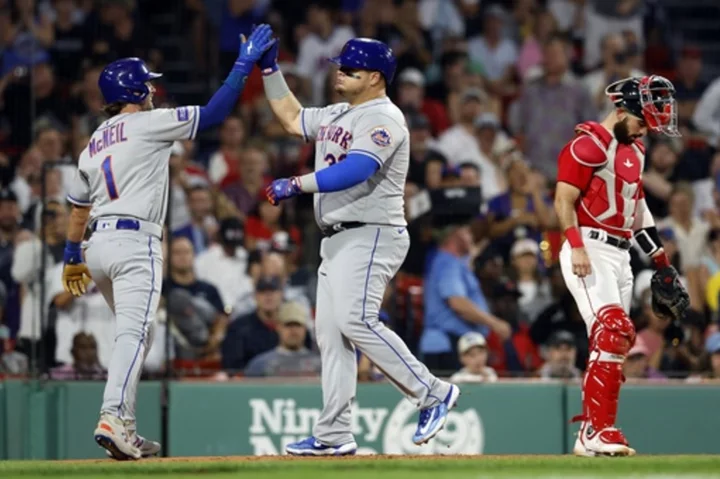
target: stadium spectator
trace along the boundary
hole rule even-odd
[[[495,94],[502,95],[512,93],[514,84],[515,72],[514,68],[518,58],[518,49],[513,39],[507,37],[503,27],[506,16],[506,12],[499,5],[492,5],[485,10],[482,35],[469,39],[468,44],[468,50],[470,61],[480,68],[484,77],[489,81],[489,90]]]
[[[555,226],[555,214],[550,204],[550,199],[547,191],[545,178],[540,174],[529,169],[527,163],[521,160],[514,160],[507,166],[506,173],[507,192],[491,198],[487,206],[486,219],[488,226],[488,234],[497,250],[507,262],[510,257],[510,250],[517,239],[530,238],[539,244],[542,240],[542,231]]]
[[[601,60],[601,41],[608,33],[623,32],[629,31],[643,45],[643,16],[644,2],[636,0],[587,0],[585,26],[585,32],[583,48],[583,65],[588,69],[594,68]]]
[[[546,361],[538,371],[538,376],[543,379],[566,379],[579,380],[583,377],[581,371],[575,366],[577,353],[577,349],[575,343],[575,335],[567,331],[561,330],[557,330],[549,339],[545,345]]]
[[[706,253],[707,241],[710,226],[694,212],[695,195],[691,185],[685,181],[673,185],[673,189],[668,200],[669,210],[669,217],[662,223],[662,227],[671,227],[677,240],[683,274],[687,275],[693,268],[697,268],[700,264],[702,256]]]
[[[511,268],[510,276],[516,283],[521,295],[518,301],[519,308],[529,321],[533,320],[551,300],[550,284],[544,278],[544,269],[540,268],[541,252],[537,242],[529,238],[516,240],[510,251]]]
[[[475,332],[468,332],[458,339],[457,349],[462,369],[456,372],[450,377],[449,381],[456,384],[467,383],[495,382],[498,378],[497,374],[494,369],[488,366],[488,351],[486,339],[482,334]]]
[[[650,364],[650,352],[642,339],[637,338],[633,347],[630,349],[623,365],[623,372],[625,377],[629,380],[640,379],[663,380],[667,378]]]
[[[62,262],[67,224],[67,211],[65,205],[51,200],[44,210],[40,207],[35,223],[38,227],[36,231],[37,236],[25,233],[22,241],[18,240],[15,248],[11,273],[13,280],[22,286],[24,293],[21,300],[21,313],[17,347],[19,351],[28,354],[32,350],[33,344],[44,348],[47,366],[52,366],[54,362],[55,340],[54,325],[50,315],[51,311],[50,298],[44,297],[45,301],[42,306],[46,323],[41,324],[41,314],[40,281],[45,281],[46,287],[51,280],[50,274],[54,265]],[[44,214],[46,223],[44,242],[41,238],[40,214]],[[43,276],[41,273],[42,255],[45,255],[46,268]]]
[[[632,49],[626,42],[622,34],[618,32],[606,34],[602,41],[601,53],[602,63],[600,67],[588,73],[582,78],[582,82],[599,113],[597,119],[599,121],[607,116],[614,106],[605,93],[606,87],[612,83],[631,76],[644,76],[643,72],[632,67],[631,63]]]
[[[397,84],[397,105],[405,112],[412,112],[423,115],[429,123],[431,136],[437,136],[450,127],[450,122],[444,104],[437,100],[425,96],[425,86],[426,82],[425,77],[419,69],[415,68],[407,68],[398,75]]]
[[[580,315],[577,307],[566,287],[559,265],[555,264],[548,269],[548,276],[554,301],[543,310],[531,324],[529,333],[535,345],[545,345],[551,337],[559,331],[565,331],[573,334],[576,351],[576,358],[575,365],[579,370],[584,370],[588,356],[588,347],[587,328],[585,323]]]
[[[239,179],[242,149],[246,137],[244,120],[239,116],[235,115],[231,115],[222,123],[219,133],[219,138],[220,144],[218,149],[210,156],[208,164],[208,175],[211,182],[221,188],[226,187]]]
[[[437,235],[439,248],[430,266],[425,280],[424,309],[425,316],[423,330],[419,347],[426,365],[431,369],[448,371],[458,369],[457,341],[465,333],[473,331],[486,335],[494,329],[502,339],[508,338],[511,332],[508,324],[490,313],[490,308],[477,279],[473,274],[465,260],[472,245],[472,236],[468,226],[458,225],[450,225],[441,228]]]
[[[299,42],[297,63],[298,67],[298,73],[309,83],[311,94],[312,105],[323,105],[327,103],[324,97],[324,85],[329,66],[327,58],[333,57],[340,53],[343,46],[347,41],[356,36],[351,26],[335,25],[333,20],[334,10],[327,6],[325,2],[314,1],[307,4],[307,32]]]
[[[189,222],[185,225],[173,231],[173,238],[184,238],[188,239],[193,247],[195,254],[199,254],[205,251],[209,247],[217,229],[217,224],[216,220],[212,214],[212,197],[209,189],[203,185],[198,185],[189,189],[187,196],[190,218]]]
[[[269,182],[266,176],[270,166],[266,145],[257,141],[247,143],[241,154],[242,159],[239,165],[239,176],[232,181],[228,181],[221,190],[223,191],[239,211],[246,217],[258,205],[258,201],[265,187]]]
[[[519,77],[524,81],[534,68],[541,68],[543,57],[543,45],[557,29],[557,21],[549,10],[540,9],[536,14],[533,20],[532,32],[525,37],[519,52],[516,67]]]
[[[276,327],[279,343],[276,347],[253,358],[245,368],[244,373],[245,377],[295,377],[304,376],[319,377],[321,368],[320,354],[305,347],[306,338],[308,334],[307,327],[310,318],[306,317],[306,312],[303,307],[295,303],[287,302],[280,307],[277,317]]]
[[[702,54],[699,48],[692,46],[685,46],[681,51],[677,66],[677,74],[673,82],[676,89],[676,97],[678,104],[678,121],[681,126],[688,126],[691,122],[698,102],[709,85],[702,77],[703,69],[703,65]]]
[[[279,310],[283,301],[281,279],[276,277],[260,277],[255,286],[255,299],[256,309],[248,314],[236,318],[231,322],[222,345],[222,368],[229,372],[239,372],[244,370],[253,358],[273,349],[279,344],[277,328]],[[309,334],[304,343],[309,348]]]
[[[178,334],[176,334],[181,349],[178,353],[178,357],[201,358],[214,358],[218,356],[229,322],[221,296],[214,286],[197,278],[194,269],[194,255],[192,245],[189,239],[181,237],[173,239],[170,245],[172,261],[168,278],[163,283],[162,295],[168,308],[168,314],[172,323],[176,326]]]
[[[9,330],[10,337],[14,338],[19,328],[20,314],[20,285],[12,278],[11,271],[15,248],[21,238],[21,233],[19,220],[20,216],[16,195],[9,189],[5,188],[0,190],[0,283],[5,293],[5,300],[0,303],[3,309],[2,322]]]
[[[536,371],[542,363],[537,346],[532,340],[529,333],[529,326],[526,318],[519,309],[518,302],[520,294],[515,283],[507,279],[497,284],[490,300],[492,313],[509,325],[512,331],[509,337],[492,332],[487,337],[490,354],[490,365],[502,376],[522,376]]]
[[[574,78],[569,69],[569,45],[564,37],[556,34],[548,39],[543,47],[543,64],[542,75],[526,84],[522,93],[510,112],[509,122],[512,133],[520,139],[520,143],[531,165],[539,170],[549,179],[554,181],[557,175],[557,159],[562,147],[573,135],[574,128],[578,123],[597,117],[597,112],[587,92],[579,82]]]
[[[243,224],[238,218],[230,217],[219,221],[218,242],[213,244],[206,250],[195,258],[194,265],[197,278],[214,286],[217,290],[222,300],[224,314],[231,315],[234,306],[243,298],[253,294],[253,283],[248,273],[248,253],[244,246],[245,242],[245,233]]]
[[[52,380],[104,380],[107,373],[105,369],[101,366],[98,358],[97,343],[93,335],[81,332],[76,334],[72,340],[72,348],[70,352],[72,358],[72,362],[52,368],[49,375]]]

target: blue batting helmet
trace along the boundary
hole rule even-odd
[[[138,104],[142,103],[150,92],[146,82],[162,77],[162,74],[149,71],[147,66],[140,58],[124,58],[113,62],[107,65],[102,72],[99,79],[98,84],[106,103],[108,104],[117,102]]]
[[[397,63],[394,55],[390,47],[384,43],[380,41],[368,38],[355,38],[346,42],[339,56],[330,58],[329,61],[338,65],[345,67],[363,70],[377,71],[381,73],[388,84],[392,82],[395,72]]]

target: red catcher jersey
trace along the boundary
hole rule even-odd
[[[599,228],[610,234],[627,238],[632,238],[638,201],[644,197],[641,175],[644,168],[645,148],[639,140],[630,145],[620,144],[609,131],[596,122],[586,122],[575,126],[577,136],[564,147],[559,156],[558,165],[558,180],[576,186],[581,192],[576,208],[579,226]]]

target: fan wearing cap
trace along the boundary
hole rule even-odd
[[[615,427],[619,393],[623,378],[622,365],[636,338],[635,326],[629,317],[633,288],[633,276],[630,263],[630,240],[634,237],[641,249],[652,261],[655,271],[652,281],[653,310],[680,319],[689,305],[689,297],[665,252],[654,221],[643,196],[642,180],[645,158],[645,149],[640,139],[649,132],[678,137],[675,91],[671,82],[664,77],[653,75],[624,79],[607,86],[606,93],[616,107],[601,123],[587,122],[577,125],[575,138],[566,144],[558,159],[558,180],[554,204],[565,239],[559,257],[564,279],[586,324],[590,340],[590,356],[583,387],[583,413],[574,419],[582,422],[573,453],[583,456],[623,456],[635,454],[623,433]]]
[[[581,378],[582,374],[579,369],[575,366],[577,350],[575,343],[575,336],[568,331],[558,330],[551,336],[547,342],[545,350],[546,354],[546,361],[538,371],[538,375],[544,379],[577,379]]]
[[[305,344],[308,331],[306,326],[309,321],[306,310],[303,306],[292,302],[286,302],[280,307],[277,317],[276,329],[279,341],[276,347],[253,358],[244,370],[245,377],[276,377],[319,376],[321,369],[320,356],[315,352],[308,349]]]
[[[650,351],[640,336],[634,345],[627,354],[627,358],[623,366],[623,372],[626,378],[630,380],[635,379],[665,379],[667,378],[650,364]]]
[[[486,339],[482,334],[475,332],[469,332],[461,336],[458,341],[457,348],[460,362],[463,368],[455,373],[450,377],[449,381],[455,383],[464,383],[495,382],[498,378],[497,374],[494,369],[488,366],[488,351]]]
[[[422,72],[416,68],[407,68],[402,70],[398,78],[397,97],[397,102],[399,107],[404,110],[412,110],[427,117],[432,135],[436,136],[440,134],[450,127],[450,122],[445,105],[441,102],[425,96],[425,78]]]

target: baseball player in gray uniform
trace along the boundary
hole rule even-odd
[[[277,48],[271,47],[258,62],[263,73],[265,92],[273,111],[287,132],[316,142],[315,172],[304,176],[275,180],[266,190],[271,204],[304,193],[314,193],[315,218],[325,236],[321,244],[316,316],[316,336],[322,359],[323,410],[314,427],[313,436],[287,446],[285,451],[294,455],[346,455],[356,453],[357,446],[351,431],[351,405],[355,398],[357,373],[355,347],[363,351],[420,410],[418,426],[412,440],[418,445],[426,443],[444,427],[448,412],[455,405],[460,392],[458,388],[435,377],[414,357],[401,339],[378,320],[384,292],[403,262],[410,243],[405,221],[403,193],[409,164],[409,137],[403,113],[386,97],[386,85],[392,81],[397,63],[392,52],[383,42],[357,37],[347,42],[339,56],[329,60],[339,65],[335,88],[348,102],[321,108],[303,108],[289,90],[277,65]]]
[[[153,109],[154,88],[150,82],[162,75],[150,72],[142,60],[135,58],[122,59],[109,64],[101,73],[99,84],[106,103],[105,110],[110,117],[96,129],[79,158],[77,173],[67,198],[73,206],[68,229],[63,272],[63,287],[77,297],[83,293],[92,277],[116,317],[115,345],[111,357],[100,418],[93,438],[116,460],[136,459],[156,454],[162,449],[158,443],[146,440],[137,434],[135,419],[136,391],[144,360],[152,343],[155,316],[161,293],[163,263],[161,241],[169,190],[169,159],[173,141],[194,138],[197,132],[221,123],[234,106],[255,63],[266,49],[274,43],[270,26],[262,25],[254,30],[247,42],[242,41],[238,59],[224,83],[205,106]],[[81,244],[89,221],[92,233],[84,248]]]

